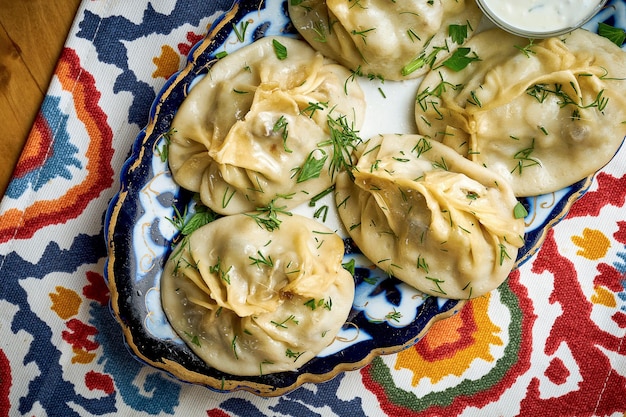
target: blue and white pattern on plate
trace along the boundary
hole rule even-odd
[[[343,371],[357,369],[366,365],[377,355],[394,353],[415,343],[436,320],[454,314],[464,305],[464,301],[426,296],[374,267],[346,238],[346,260],[354,258],[357,266],[355,275],[356,291],[354,305],[347,322],[336,341],[298,371],[248,377],[229,375],[209,367],[186,346],[169,325],[162,310],[159,290],[161,273],[178,231],[167,219],[187,208],[193,212],[192,194],[174,184],[160,151],[165,144],[164,137],[179,106],[198,79],[206,74],[216,55],[222,51],[231,52],[263,36],[276,35],[296,36],[287,15],[285,0],[240,0],[219,20],[214,23],[206,39],[195,46],[190,54],[187,68],[170,78],[151,107],[150,122],[135,140],[131,155],[121,171],[121,189],[111,202],[105,222],[109,251],[106,272],[112,296],[112,310],[122,325],[128,346],[132,354],[146,363],[169,372],[181,380],[206,386],[217,391],[247,390],[265,396],[284,394],[305,382],[323,382]],[[590,186],[592,178],[587,178],[557,193],[521,200],[528,210],[526,244],[519,252],[517,265],[521,264],[536,252],[550,227],[561,219],[572,205]],[[232,27],[240,27],[241,22],[248,22],[243,43],[238,38]]]

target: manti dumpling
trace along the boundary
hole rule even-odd
[[[271,231],[260,226],[253,214],[239,214],[221,218],[198,229],[176,248],[166,264],[161,280],[161,294],[164,311],[173,328],[194,352],[211,367],[233,375],[258,375],[294,370],[303,365],[331,343],[346,320],[351,309],[354,295],[354,278],[342,265],[344,250],[343,240],[335,233],[316,221],[297,215],[280,215],[280,227]]]
[[[172,123],[169,148],[169,165],[175,181],[184,188],[199,193],[203,203],[218,214],[237,214],[267,206],[271,201],[282,200],[279,204],[294,207],[333,184],[335,172],[342,166],[333,166],[334,147],[331,133],[358,130],[363,122],[365,107],[364,95],[358,83],[345,83],[351,74],[347,69],[326,59],[303,41],[285,37],[265,37],[215,62],[205,77],[194,86],[180,107]]]
[[[357,149],[358,162],[352,171],[340,174],[336,186],[336,202],[340,217],[352,239],[370,261],[388,273],[425,293],[446,298],[465,299],[481,296],[499,286],[506,278],[514,266],[518,250],[524,243],[524,221],[514,212],[518,203],[508,183],[496,174],[463,157],[447,146],[419,135],[380,135],[372,138]]]
[[[444,142],[476,162],[498,173],[511,183],[516,196],[534,196],[559,190],[596,172],[614,156],[626,133],[626,53],[607,39],[582,29],[565,36],[532,42],[494,29],[476,35],[465,45],[481,59],[456,72],[443,67],[434,70],[425,77],[417,95],[416,118],[419,133]]]
[[[472,35],[482,16],[474,0],[404,0],[400,1],[382,0],[292,0],[289,4],[289,14],[294,25],[299,32],[312,46],[356,72],[389,80],[399,80],[418,77],[424,74],[430,67],[443,61],[468,37]]]

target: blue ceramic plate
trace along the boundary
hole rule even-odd
[[[196,80],[204,74],[221,51],[231,52],[263,36],[276,35],[296,36],[288,18],[285,0],[240,0],[212,26],[206,38],[191,50],[187,67],[171,78],[159,94],[151,109],[149,124],[135,140],[131,156],[121,170],[121,188],[110,204],[105,221],[108,251],[106,274],[111,293],[111,308],[122,327],[128,348],[135,357],[184,381],[206,386],[217,391],[247,390],[263,396],[281,395],[306,382],[323,382],[344,371],[357,369],[366,365],[377,355],[395,353],[413,344],[422,337],[434,322],[458,312],[464,301],[425,296],[372,266],[346,238],[346,258],[356,259],[356,296],[348,322],[334,343],[296,372],[286,372],[255,377],[241,377],[224,373],[209,367],[194,354],[172,330],[162,310],[159,290],[161,273],[178,232],[167,219],[175,217],[175,210],[193,209],[192,195],[174,184],[160,151],[174,115]],[[587,178],[559,192],[522,200],[528,210],[526,244],[519,252],[518,266],[535,253],[541,244],[548,229],[561,219],[573,204],[590,186],[592,179]],[[412,117],[412,109],[399,112],[387,103],[379,107],[379,85],[364,85],[369,107],[374,108],[395,126],[402,126],[405,121],[397,120],[397,113]],[[384,89],[395,89],[394,101],[413,100],[412,89],[386,82]],[[364,125],[361,136],[367,137],[366,129],[380,128],[375,121],[370,127]],[[243,41],[237,37],[244,33]]]

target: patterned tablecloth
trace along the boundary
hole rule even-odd
[[[140,129],[146,124],[150,105],[167,78],[185,65],[185,56],[230,1],[85,0],[81,5],[39,114],[0,209],[0,416],[172,415],[221,417],[228,416],[622,416],[626,408],[626,155],[625,149],[596,176],[589,191],[573,206],[566,218],[550,231],[541,250],[510,277],[506,284],[489,295],[469,302],[455,317],[436,323],[428,334],[414,346],[396,354],[380,357],[361,370],[346,372],[323,384],[308,384],[280,397],[262,398],[246,392],[225,394],[180,382],[134,359],[124,346],[121,330],[109,311],[109,294],[104,278],[106,251],[103,230],[104,212],[119,187],[119,172]],[[623,24],[626,18],[625,3],[613,0],[612,19]]]

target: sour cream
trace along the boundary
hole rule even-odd
[[[596,13],[604,4],[607,0],[479,0],[478,3],[485,14],[499,26],[512,32],[523,35],[539,35],[543,34],[552,35],[569,31],[582,25]]]

